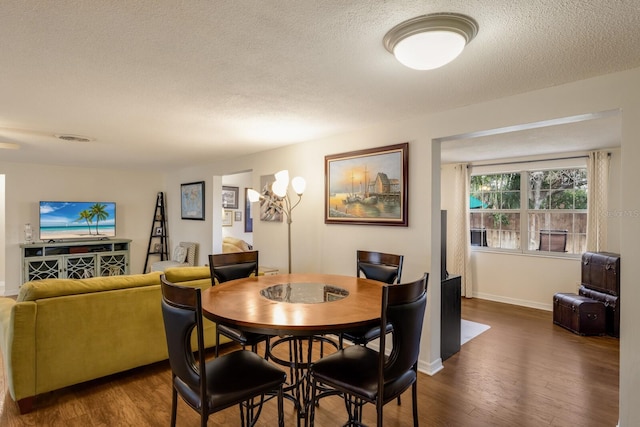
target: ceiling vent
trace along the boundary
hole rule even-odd
[[[90,142],[94,140],[93,138],[89,138],[84,136],[67,134],[58,134],[54,135],[59,139],[67,141],[80,142]]]

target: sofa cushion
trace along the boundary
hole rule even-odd
[[[171,268],[166,269],[164,273],[168,281],[174,283],[179,284],[182,282],[187,282],[199,280],[206,280],[210,283],[210,268],[207,266],[195,266],[197,267]]]
[[[70,295],[129,288],[156,285],[160,284],[160,272],[153,272],[146,274],[96,277],[85,279],[48,279],[32,281],[26,283],[21,286],[18,294],[17,301],[34,301],[39,299]]]

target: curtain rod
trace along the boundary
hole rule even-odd
[[[588,155],[582,155],[578,156],[574,156],[553,158],[531,160],[527,160],[506,162],[502,162],[485,164],[475,164],[477,165],[468,164],[466,168],[475,166],[479,167],[488,166],[497,166],[506,165],[527,163],[552,161],[559,160],[566,160],[573,159],[588,158]],[[606,154],[610,157],[611,153]]]

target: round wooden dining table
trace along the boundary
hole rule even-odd
[[[247,331],[272,335],[306,336],[338,333],[363,326],[373,326],[380,322],[382,282],[351,276],[320,274],[282,274],[245,278],[222,283],[207,289],[202,293],[202,307],[204,316],[213,321],[233,326]]]
[[[267,352],[274,363],[291,368],[284,396],[293,402],[298,415],[298,427],[303,420],[307,424],[310,405],[310,384],[308,369],[312,360],[312,346],[314,342],[331,343],[337,348],[337,344],[325,334],[338,334],[354,328],[377,325],[380,321],[382,288],[383,283],[368,279],[349,276],[318,274],[284,274],[253,277],[224,282],[207,289],[202,293],[203,315],[212,321],[229,325],[247,331],[280,337],[271,342]],[[278,358],[272,351],[276,346],[289,343],[289,359]],[[336,394],[329,390],[324,395]],[[306,343],[306,357],[303,350]]]

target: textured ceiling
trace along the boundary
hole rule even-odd
[[[337,0],[310,1],[142,0],[1,0],[0,9],[0,160],[67,165],[122,167],[183,166],[247,154],[405,118],[448,109],[640,66],[640,2],[636,0],[465,0],[403,1]],[[457,60],[438,70],[420,72],[403,67],[383,48],[382,38],[389,29],[403,20],[437,11],[469,14],[479,23],[479,33]],[[59,141],[53,134],[76,134],[95,139],[88,143]]]

